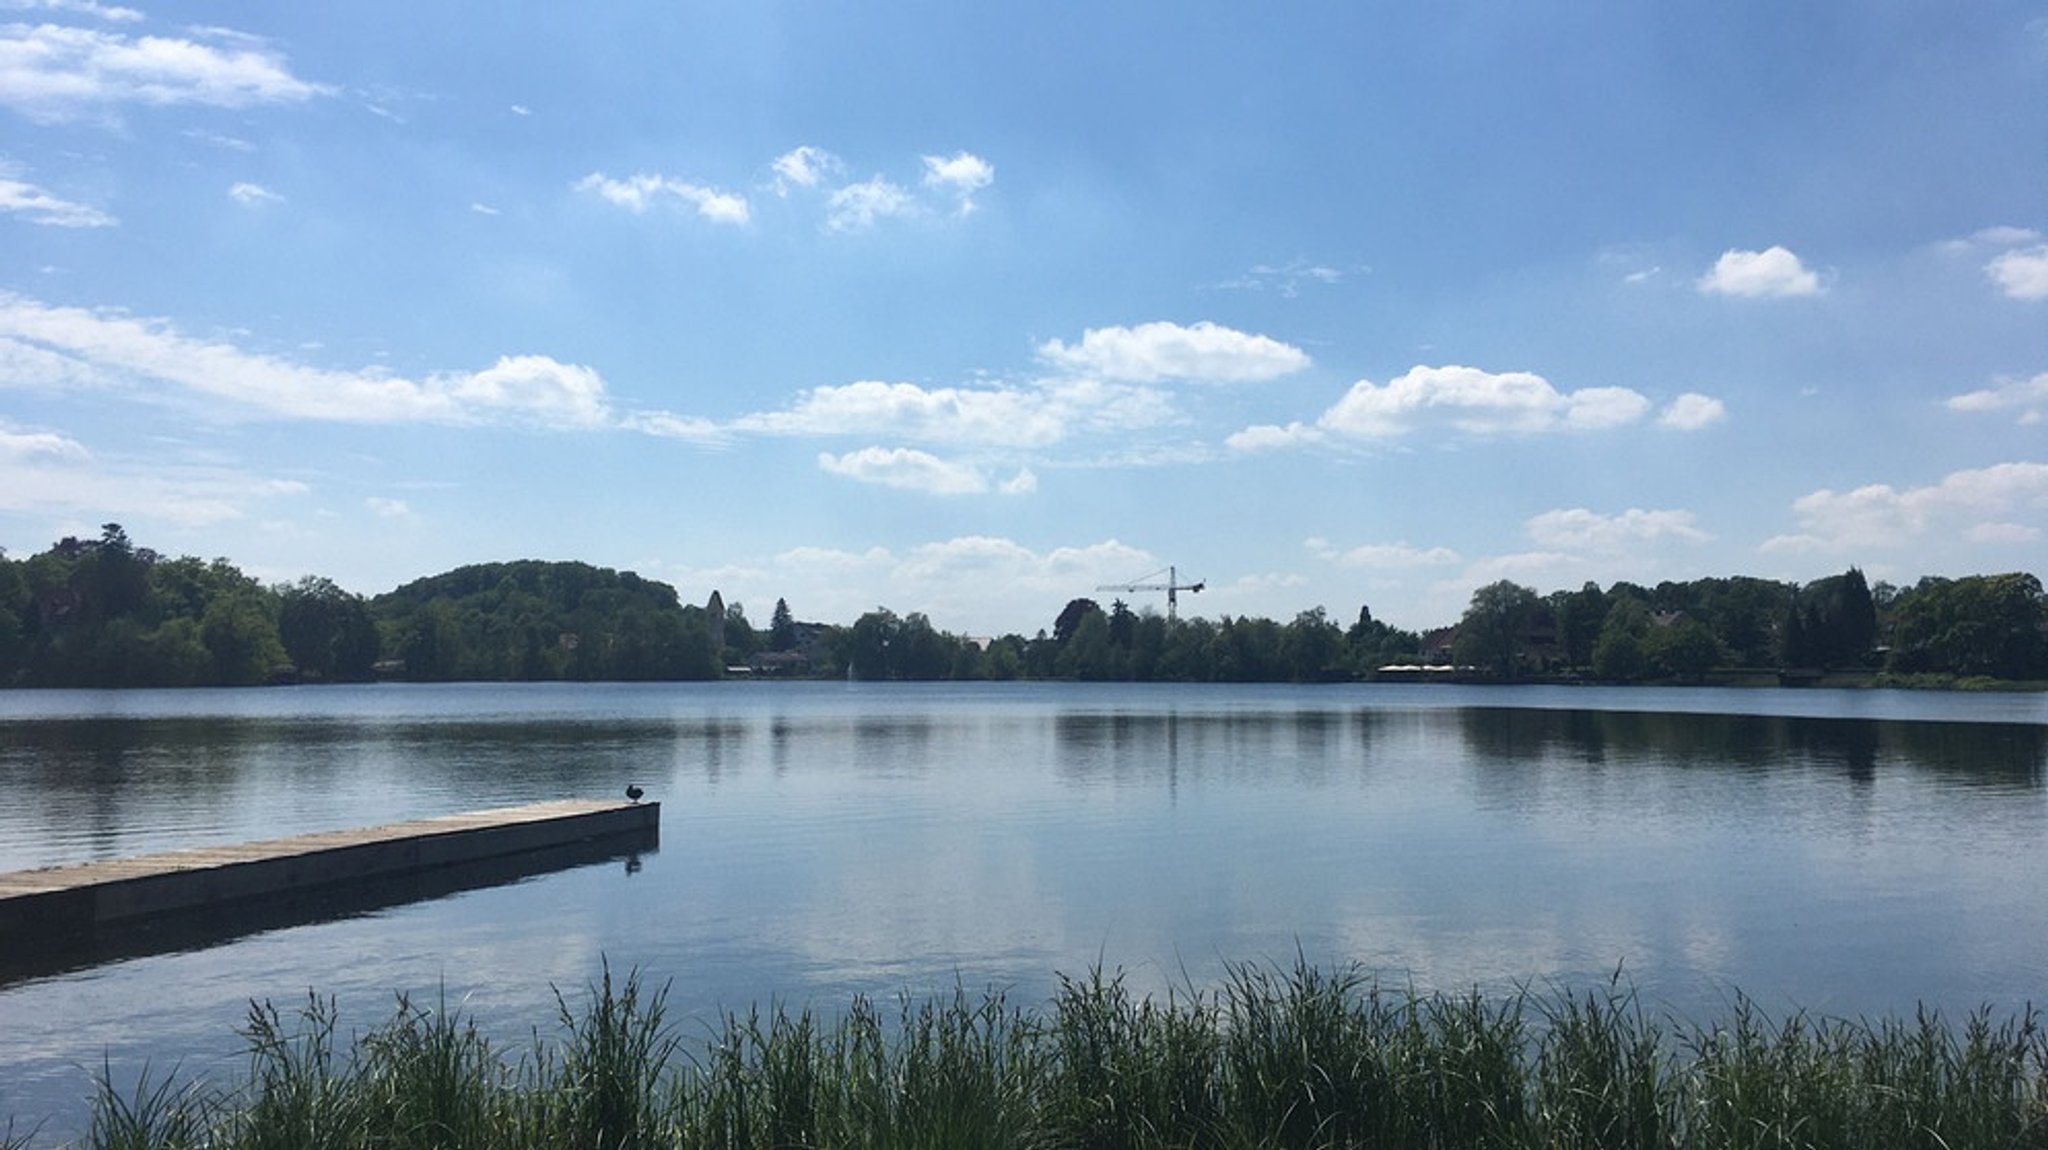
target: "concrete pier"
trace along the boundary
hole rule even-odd
[[[483,811],[403,823],[0,874],[0,951],[55,946],[117,928],[186,915],[217,914],[240,905],[345,890],[482,862],[617,838],[658,842],[659,804],[570,800]]]

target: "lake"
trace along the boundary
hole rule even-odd
[[[851,997],[1005,988],[1015,1005],[1044,1002],[1060,974],[1121,967],[1138,988],[1216,984],[1227,961],[1359,963],[1389,984],[1428,990],[1599,987],[1619,971],[1653,1008],[1709,1020],[1743,992],[1770,1010],[1850,1015],[2021,1008],[2048,995],[2048,698],[2041,695],[1362,685],[1312,687],[983,684],[719,684],[378,686],[170,692],[0,692],[0,871],[413,818],[563,797],[612,797],[637,782],[664,805],[660,848],[484,886],[141,956],[0,980],[0,1114],[57,1140],[78,1132],[95,1071],[230,1077],[243,1067],[236,1030],[254,998],[289,1008],[312,992],[338,999],[344,1032],[384,1020],[398,992],[459,1007],[513,1042],[553,1026],[553,988],[575,998],[606,962],[670,986],[670,1016],[694,1035],[726,1009],[778,1001],[837,1013]]]

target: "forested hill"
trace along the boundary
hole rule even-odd
[[[403,676],[418,680],[660,680],[717,678],[724,663],[705,608],[681,605],[676,589],[667,584],[577,562],[521,561],[468,566],[406,584],[369,602],[370,610],[391,643],[390,656],[403,662]]]
[[[527,561],[469,566],[411,583],[369,600],[320,577],[266,587],[224,559],[170,558],[133,543],[118,524],[107,524],[98,539],[67,538],[24,560],[0,554],[0,687],[238,686],[284,681],[364,681],[377,677],[417,679],[702,679],[720,675],[724,653],[704,607],[682,605],[673,586],[582,563]],[[736,611],[737,629],[753,635]]]

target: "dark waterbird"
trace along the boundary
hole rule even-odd
[[[637,785],[628,785],[625,790],[625,794],[630,801],[636,803],[643,797],[644,793],[643,789]]]

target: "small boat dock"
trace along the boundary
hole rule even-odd
[[[238,904],[328,892],[478,863],[620,837],[658,835],[659,803],[569,800],[467,813],[401,823],[0,874],[0,950],[46,944],[146,921],[218,910]]]

